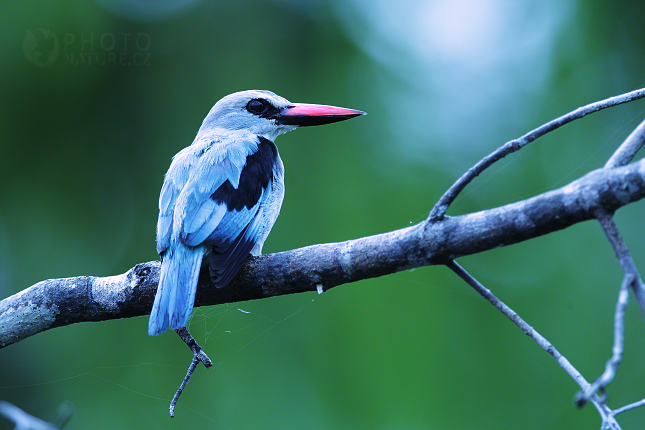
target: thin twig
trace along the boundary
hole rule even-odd
[[[500,311],[548,353],[554,357],[558,363],[574,380],[585,391],[590,385],[582,375],[552,344],[525,321],[514,311],[499,299],[488,289],[484,286],[464,269],[455,261],[451,259],[446,265],[478,292],[484,298],[488,301]],[[613,411],[607,407],[597,395],[592,393],[590,400],[596,407],[603,421],[603,428],[609,428],[613,430],[618,430],[620,427],[613,417]]]
[[[581,388],[586,388],[590,385],[586,380],[557,349],[514,311],[499,299],[488,289],[484,286],[457,263],[453,260],[445,264],[452,270],[478,292],[482,297],[488,301],[500,311],[516,325],[527,335],[537,342],[539,346],[555,358],[558,363],[579,384]]]
[[[638,407],[645,406],[645,399],[642,399],[638,401],[621,407],[616,409],[613,411],[613,415],[617,415],[619,414]]]
[[[645,317],[645,286],[627,249],[613,221],[607,222],[603,226],[603,221],[599,218],[601,224],[616,253],[624,273],[631,273],[635,276],[634,281],[631,286],[643,314]],[[628,164],[636,154],[645,144],[645,120],[643,120],[630,134],[623,142],[606,163],[604,168],[613,168],[622,166]],[[606,217],[601,214],[602,219]]]
[[[435,205],[429,215],[428,221],[433,222],[442,219],[449,207],[463,189],[487,168],[497,161],[529,144],[538,138],[575,120],[597,111],[645,97],[645,88],[626,93],[580,107],[535,129],[520,137],[508,142],[478,162],[463,175],[446,191]]]
[[[636,280],[631,274],[626,274],[621,284],[614,317],[614,341],[612,349],[612,356],[607,362],[603,374],[598,378],[585,390],[578,393],[575,397],[575,402],[578,407],[583,406],[591,397],[595,393],[599,391],[604,392],[606,388],[614,378],[618,368],[622,360],[624,345],[624,320],[625,310],[628,303],[630,285]]]
[[[578,406],[583,406],[593,394],[599,391],[604,391],[614,378],[623,355],[624,345],[624,317],[629,298],[629,289],[633,290],[638,298],[642,293],[642,281],[628,249],[625,244],[616,225],[613,220],[612,215],[600,209],[595,213],[597,218],[614,250],[623,271],[624,276],[621,284],[614,317],[614,339],[611,358],[606,362],[604,373],[586,389],[576,395],[575,401]],[[626,159],[626,155],[620,156],[611,156],[618,162]],[[644,313],[643,302],[638,300]],[[633,144],[626,146],[633,148]],[[625,154],[630,151],[626,150]],[[639,127],[643,126],[644,122]]]
[[[177,402],[185,387],[189,381],[197,366],[200,361],[204,364],[206,368],[210,368],[212,366],[212,362],[185,327],[174,330],[188,346],[194,354],[194,356],[188,368],[187,373],[178,389],[172,399],[169,409],[170,417],[174,417],[174,409]]]
[[[620,233],[611,216],[604,209],[598,209],[595,213],[595,217],[599,222],[612,246],[614,250],[624,275],[630,274],[634,277],[634,281],[630,284],[643,314],[645,317],[645,286],[643,283],[642,278],[630,253],[620,234]]]
[[[636,275],[635,282],[631,285],[644,317],[645,315],[645,287],[633,261],[612,220],[611,225],[603,226],[603,228],[613,246],[624,273],[630,272]],[[616,168],[628,164],[636,154],[645,144],[645,120],[643,120],[628,136],[605,164],[604,168]],[[602,220],[598,219],[603,225]]]
[[[606,163],[604,167],[607,168],[612,168],[622,166],[628,164],[645,143],[645,120],[643,120],[630,134],[623,142]]]
[[[175,406],[177,402],[185,387],[189,381],[196,367],[200,360],[195,356],[194,356],[188,369],[187,373],[182,382],[180,386],[173,397],[169,409],[170,417],[174,419],[174,412]]]
[[[24,430],[59,430],[59,427],[31,415],[14,405],[6,401],[0,401],[0,415],[11,421],[15,424],[15,429]]]
[[[627,137],[605,164],[605,169],[610,169],[628,164],[636,154],[645,144],[645,120],[643,120]],[[612,244],[624,273],[625,271],[638,273],[636,266],[632,260],[626,247],[617,230],[613,237],[608,234],[607,229],[603,227],[607,236]],[[636,276],[636,281],[632,286],[634,294],[644,316],[645,316],[645,287],[640,276]]]

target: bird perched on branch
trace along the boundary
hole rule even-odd
[[[149,335],[158,335],[168,328],[177,329],[185,326],[193,307],[198,278],[203,256],[208,255],[211,278],[217,287],[223,287],[235,276],[249,255],[260,255],[264,243],[279,213],[284,194],[283,165],[274,142],[276,137],[300,126],[320,125],[340,121],[364,114],[360,111],[332,106],[293,103],[269,91],[251,90],[230,94],[216,103],[204,120],[192,144],[176,154],[165,177],[159,200],[159,214],[157,226],[157,250],[162,260],[160,279],[149,321]]]

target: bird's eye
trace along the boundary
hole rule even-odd
[[[263,113],[267,108],[267,103],[265,100],[255,99],[250,101],[249,102],[246,107],[247,111],[251,112],[250,113],[258,115]]]

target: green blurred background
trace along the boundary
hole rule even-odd
[[[154,259],[158,192],[172,156],[191,142],[204,116],[219,98],[234,91],[255,88],[271,90],[295,102],[332,104],[368,111],[368,116],[339,124],[295,131],[277,140],[286,169],[286,196],[282,212],[263,250],[273,252],[385,232],[422,221],[443,191],[468,167],[506,141],[578,106],[644,86],[645,31],[643,2],[470,0],[404,1],[241,1],[235,2],[123,0],[4,2],[0,30],[0,296],[6,297],[44,279],[84,275],[107,276],[125,272],[137,263]],[[148,338],[146,317],[69,326],[40,334],[0,351],[0,397],[45,420],[55,420],[57,405],[69,400],[77,409],[66,429],[165,428],[261,429],[543,429],[598,428],[600,422],[593,405],[577,410],[571,402],[578,387],[554,360],[444,267],[429,267],[338,287],[322,295],[311,293],[195,310],[189,328],[216,364],[210,371],[199,366],[171,420],[166,410],[192,356],[174,333]],[[600,374],[611,350],[613,312],[622,273],[598,224],[590,222],[536,240],[461,259],[460,263],[557,346],[590,381]],[[645,102],[636,102],[583,118],[495,165],[467,189],[448,213],[458,215],[520,200],[563,185],[602,164],[627,134],[645,117]],[[625,360],[610,390],[610,406],[616,407],[645,397],[643,318],[632,303],[627,315]],[[639,266],[645,268],[644,202],[620,210],[615,218]],[[645,408],[619,416],[625,429],[643,429]]]

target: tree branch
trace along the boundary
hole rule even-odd
[[[170,418],[174,417],[174,410],[179,398],[190,379],[200,361],[203,363],[206,368],[212,367],[212,362],[185,327],[174,330],[192,351],[194,355],[187,371],[187,373],[175,394],[170,404],[169,410]]]
[[[426,222],[391,232],[343,242],[315,245],[293,250],[250,258],[235,279],[225,288],[212,288],[207,270],[201,270],[195,306],[220,304],[316,290],[321,286],[324,290],[346,283],[385,275],[412,268],[446,263],[456,258],[519,242],[550,233],[593,218],[600,208],[610,213],[621,207],[645,197],[645,159],[629,165],[612,169],[598,169],[563,187],[529,199],[492,209],[456,217],[447,217],[435,222]],[[122,275],[99,278],[87,276],[43,281],[0,302],[0,347],[4,347],[45,330],[74,323],[149,315],[159,278],[160,262],[154,261],[139,264]]]
[[[614,153],[606,163],[604,167],[607,168],[612,168],[622,166],[628,164],[634,157],[638,151],[642,148],[645,143],[645,120],[643,120],[630,134]]]
[[[509,141],[481,160],[460,177],[442,196],[432,209],[427,220],[431,222],[442,218],[452,203],[463,189],[486,169],[496,162],[510,154],[519,150],[542,136],[586,115],[611,107],[636,100],[645,97],[645,87],[620,95],[612,97],[580,107],[541,126],[516,139]],[[631,160],[637,151],[638,139],[645,134],[645,127],[642,123],[628,138],[610,160],[605,167],[614,167],[625,164]]]
[[[74,408],[68,404],[63,404],[59,407],[57,423],[49,423],[31,415],[9,402],[0,400],[0,416],[3,416],[15,424],[15,430],[61,430],[69,420],[74,411]]]
[[[641,307],[641,310],[645,316],[645,303],[643,299],[643,283],[635,264],[610,214],[599,210],[596,216],[613,248],[623,271],[624,277],[620,287],[614,317],[614,341],[611,358],[607,362],[603,374],[590,385],[576,395],[575,401],[578,406],[584,405],[598,391],[604,392],[606,388],[614,378],[623,356],[624,340],[624,319],[629,297],[629,289],[633,290]]]
[[[568,359],[559,352],[552,343],[545,338],[508,306],[498,298],[457,263],[454,261],[449,261],[447,266],[474,289],[485,299],[495,307],[556,360],[559,364],[585,392],[589,391],[591,386],[581,373],[570,363]],[[590,391],[587,401],[591,401],[597,409],[602,418],[605,428],[609,428],[617,430],[620,428],[614,417],[615,413],[604,404],[604,399],[599,398],[595,393],[598,390]]]

